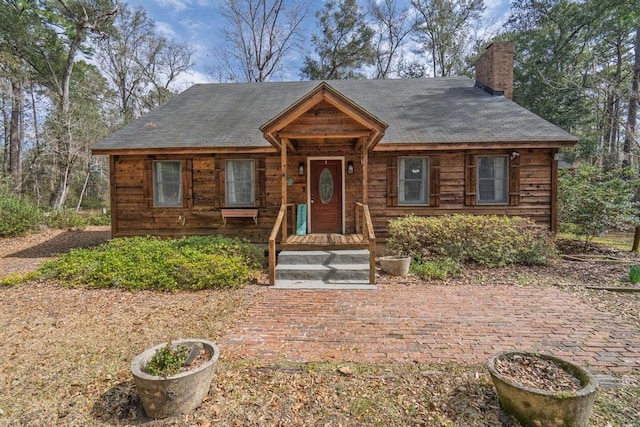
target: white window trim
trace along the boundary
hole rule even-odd
[[[510,161],[508,155],[477,155],[476,186],[476,205],[495,205],[504,206],[509,204],[509,189],[510,185],[509,180],[509,175]],[[481,200],[480,195],[480,159],[483,158],[499,158],[497,157],[505,158],[504,187],[504,200],[499,201],[493,200],[485,201]],[[487,180],[487,178],[482,178],[483,180]]]
[[[225,160],[225,207],[234,207],[238,208],[247,207],[255,207],[256,181],[255,163],[255,159],[240,158],[236,159],[229,159]],[[228,174],[230,169],[228,163],[233,161],[251,162],[251,179],[252,183],[251,190],[251,203],[246,203],[230,202],[229,197],[230,193],[229,188],[230,183]]]
[[[430,198],[430,160],[428,156],[403,156],[397,158],[397,204],[401,206],[428,206]],[[403,191],[403,187],[401,184],[406,180],[402,177],[401,170],[401,160],[405,159],[416,159],[425,160],[426,166],[424,173],[424,201],[415,202],[402,200]]]
[[[182,161],[178,160],[154,160],[152,168],[152,179],[153,203],[154,207],[159,208],[176,208],[183,207],[183,193],[182,170]],[[157,182],[157,165],[163,163],[177,163],[179,166],[178,194],[176,203],[161,203],[159,199],[160,194],[158,190],[160,185],[161,185],[165,182]]]

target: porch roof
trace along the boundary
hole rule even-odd
[[[577,138],[504,97],[491,95],[476,86],[470,78],[447,78],[387,80],[343,80],[326,82],[334,89],[361,107],[389,125],[378,147],[390,144],[425,144],[514,143],[540,142],[574,144]],[[318,81],[224,84],[196,84],[152,111],[100,141],[93,149],[95,154],[115,152],[121,150],[169,149],[248,149],[273,149],[260,130],[260,126],[277,116],[317,87]]]

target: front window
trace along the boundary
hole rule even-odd
[[[427,204],[428,198],[428,159],[423,157],[400,157],[398,167],[398,189],[398,203],[410,205],[414,204],[418,205],[423,204]]]
[[[508,160],[507,156],[478,156],[478,175],[477,179],[478,185],[478,203],[483,204],[502,204],[507,203],[508,191]]]
[[[225,169],[226,195],[226,206],[251,207],[255,205],[255,198],[254,193],[255,185],[254,160],[227,160]]]
[[[153,161],[154,207],[182,207],[182,184],[181,180],[182,172],[182,161]]]

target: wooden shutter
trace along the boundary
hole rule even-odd
[[[509,206],[515,206],[519,205],[520,201],[520,157],[519,155],[509,159]]]
[[[397,157],[391,156],[387,158],[387,206],[397,206],[398,183],[397,176],[397,164],[398,162]]]
[[[225,203],[224,192],[224,160],[220,158],[216,158],[214,164],[215,162],[214,179],[214,188],[217,195],[213,198],[214,202],[214,208],[220,208],[224,207]]]
[[[154,185],[153,180],[153,159],[144,159],[143,176],[143,192],[144,202],[147,208],[153,208],[153,189]]]
[[[434,207],[440,206],[440,156],[429,156],[429,174],[430,172],[429,181],[429,206]]]
[[[181,175],[182,183],[182,206],[188,208],[193,207],[193,159],[188,159],[186,160],[182,160],[182,177]]]
[[[477,197],[477,186],[476,179],[477,181],[476,168],[477,156],[472,154],[466,154],[465,157],[465,206],[476,206]]]
[[[266,158],[262,157],[255,160],[255,178],[256,198],[255,202],[257,208],[266,208]]]

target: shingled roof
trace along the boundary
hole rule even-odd
[[[473,80],[457,77],[449,78],[388,80],[351,80],[327,81],[329,85],[372,115],[389,125],[379,145],[392,144],[418,144],[541,143],[574,144],[577,138],[502,96],[492,96],[474,85]],[[93,149],[96,154],[121,150],[212,148],[271,148],[259,128],[314,89],[320,82],[314,81],[224,84],[197,84],[140,118],[102,140]]]

